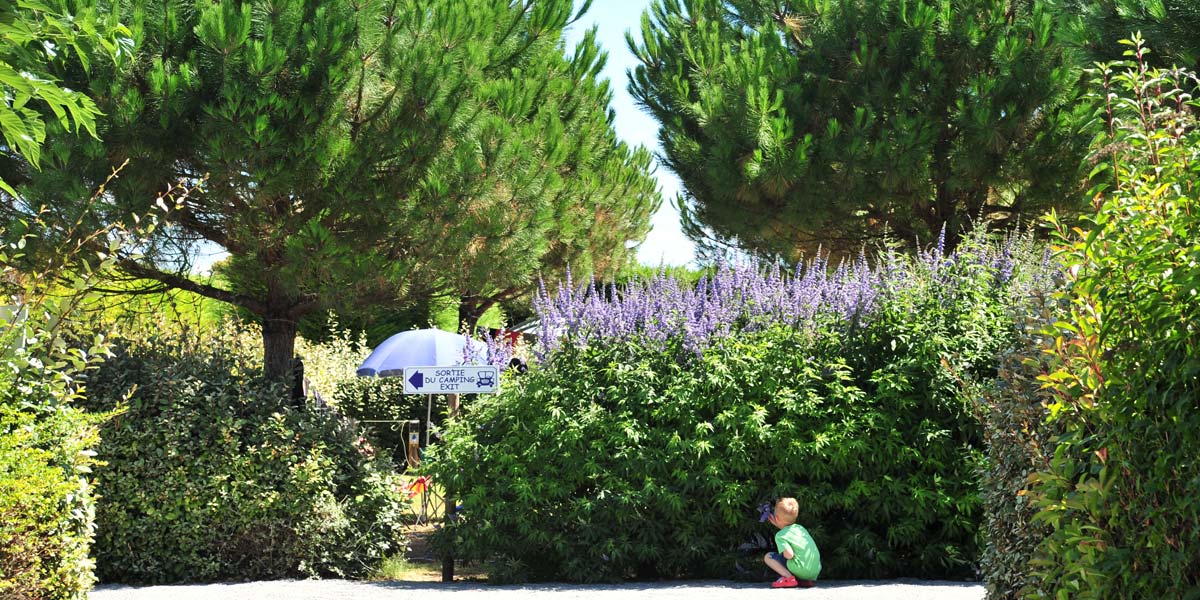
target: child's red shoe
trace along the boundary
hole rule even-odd
[[[815,581],[811,580],[797,579],[797,587],[804,588],[810,588],[815,586]]]
[[[792,576],[788,577],[781,577],[771,584],[771,588],[789,588],[798,587],[799,583],[796,577]]]

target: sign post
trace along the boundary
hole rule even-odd
[[[494,393],[498,390],[499,378],[499,369],[495,366],[460,365],[449,367],[426,366],[408,367],[404,368],[404,392],[410,394],[426,394],[430,397],[427,406],[426,447],[430,441],[432,394]]]
[[[488,365],[462,365],[449,367],[419,366],[404,368],[404,393],[442,394],[491,393],[497,392],[499,380],[499,367]]]
[[[449,367],[428,366],[406,367],[404,371],[404,392],[411,394],[426,394],[429,400],[427,406],[426,448],[430,443],[432,395],[439,394],[494,393],[498,390],[500,374],[497,366],[458,365]],[[449,552],[443,559],[442,581],[447,582],[453,581],[454,565],[453,553]],[[455,502],[452,489],[446,488],[445,494],[446,520],[447,524],[455,518]]]

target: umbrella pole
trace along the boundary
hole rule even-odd
[[[432,394],[427,394],[427,408],[426,431],[426,447],[427,451],[430,444],[430,435],[432,427],[431,415],[432,401]]]

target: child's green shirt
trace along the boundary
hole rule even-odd
[[[790,548],[794,555],[786,564],[788,570],[798,578],[809,580],[816,580],[821,569],[820,557],[819,552],[812,538],[805,528],[797,524],[793,524],[779,530],[775,536],[778,553],[783,554],[786,549]]]

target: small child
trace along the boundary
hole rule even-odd
[[[781,576],[772,584],[772,588],[813,587],[821,569],[819,552],[812,538],[805,528],[795,523],[798,516],[798,502],[793,498],[781,498],[776,504],[773,512],[767,517],[768,521],[779,529],[775,536],[775,540],[778,552],[767,553],[764,557],[764,563]]]

